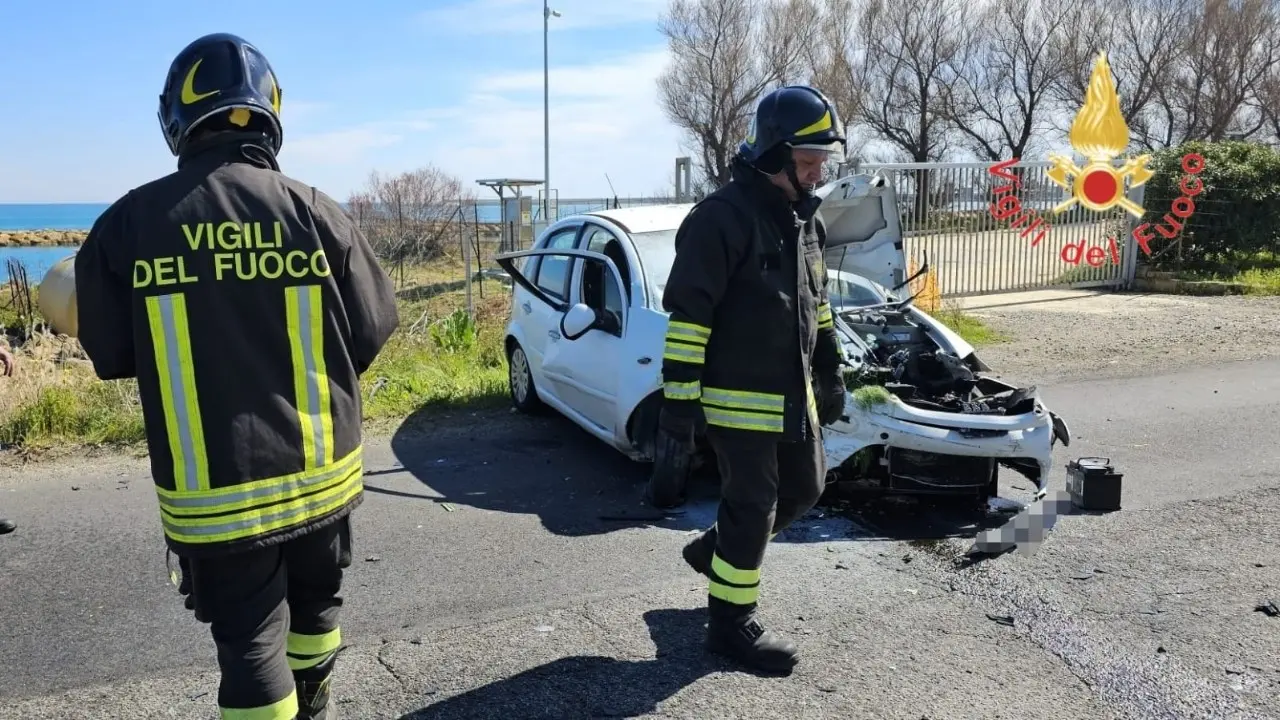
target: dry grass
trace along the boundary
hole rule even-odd
[[[398,291],[401,325],[363,379],[366,425],[375,431],[393,428],[410,415],[446,407],[486,405],[503,401],[508,388],[502,337],[509,310],[509,290],[493,279],[473,283],[474,323],[467,318],[464,274],[460,259],[447,257],[430,264],[403,268],[403,283]],[[136,381],[99,382],[77,340],[49,333],[39,318],[17,318],[9,289],[0,290],[0,319],[19,364],[14,377],[0,379],[0,446],[8,450],[43,451],[88,446],[108,446],[140,450],[144,439]]]

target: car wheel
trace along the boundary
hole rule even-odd
[[[513,341],[508,352],[509,382],[509,389],[514,407],[520,412],[532,414],[541,409],[543,405],[537,394],[527,356],[519,343]]]

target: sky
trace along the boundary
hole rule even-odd
[[[370,172],[397,173],[432,165],[454,174],[482,198],[497,196],[474,180],[499,177],[541,180],[543,175],[543,29],[541,0],[225,0],[209,4],[135,0],[0,0],[0,26],[8,29],[0,46],[0,203],[73,202],[104,203],[176,168],[156,118],[158,98],[171,60],[189,41],[209,32],[233,32],[259,47],[274,67],[283,87],[281,170],[341,200],[367,183]],[[655,80],[667,64],[666,45],[656,26],[667,0],[553,0],[549,39],[552,185],[563,199],[667,194],[683,144],[681,133],[665,117],[656,100]]]

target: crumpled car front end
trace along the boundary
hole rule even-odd
[[[927,313],[903,303],[888,303],[884,306],[849,309],[837,314],[837,324],[850,364],[845,377],[849,394],[843,419],[824,429],[824,443],[830,482],[838,481],[871,491],[918,495],[969,495],[982,502],[998,497],[998,467],[1005,467],[1025,476],[1037,485],[1037,499],[1046,493],[1055,442],[1070,443],[1069,428],[1038,398],[1034,387],[1021,388],[985,375],[973,348]]]

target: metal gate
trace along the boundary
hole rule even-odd
[[[931,163],[863,164],[848,171],[883,175],[896,189],[908,256],[917,265],[927,259],[943,298],[1054,288],[1125,287],[1134,279],[1138,249],[1132,235],[1135,219],[1119,206],[1102,214],[1077,205],[1055,214],[1054,207],[1070,199],[1069,193],[1048,179],[1049,162],[1019,162],[1004,169],[1020,178],[1018,189],[995,191],[1011,182],[990,172],[991,163]],[[998,200],[1009,215],[999,220],[992,213]],[[1142,187],[1130,191],[1128,198],[1141,206]]]

